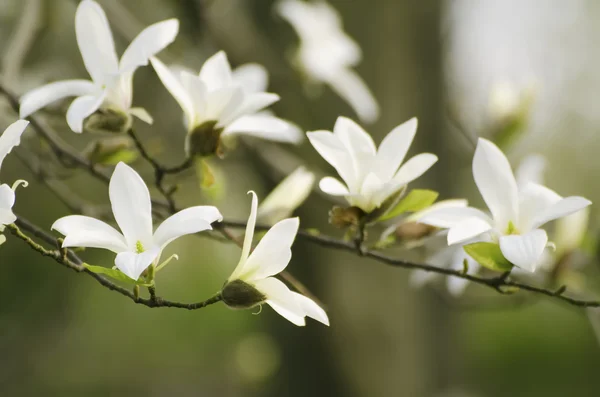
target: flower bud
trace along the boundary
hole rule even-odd
[[[221,292],[223,302],[229,307],[237,309],[248,309],[262,303],[266,300],[266,296],[259,291],[253,286],[241,280],[237,279],[226,283]]]
[[[91,132],[96,132],[100,133],[104,132],[115,133],[125,133],[131,126],[132,121],[130,116],[128,114],[110,109],[100,109],[85,120],[84,125],[84,129]]]
[[[204,157],[214,155],[221,157],[223,154],[221,139],[222,128],[216,128],[216,121],[208,121],[196,127],[188,133],[185,144],[185,151],[189,157],[197,156]]]
[[[353,226],[359,226],[361,218],[365,215],[364,211],[357,207],[346,207],[334,206],[329,213],[329,222],[333,225],[339,228],[345,228]]]

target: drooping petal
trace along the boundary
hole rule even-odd
[[[266,303],[270,305],[276,312],[294,324],[300,326],[304,326],[306,314],[301,305],[301,304],[292,291],[281,281],[272,277],[260,280],[255,283],[255,287],[267,297]]]
[[[448,245],[462,243],[486,232],[492,229],[492,225],[488,222],[480,217],[473,217],[464,220],[458,223],[449,229],[447,239]]]
[[[6,184],[2,184],[0,187],[0,225],[6,225],[11,224],[15,222],[17,218],[14,214],[12,210],[15,200],[15,194],[11,187]]]
[[[499,240],[500,248],[504,257],[516,266],[527,271],[534,272],[539,263],[548,240],[546,231],[540,229],[536,229],[522,235],[514,235],[502,236]]]
[[[151,201],[149,192],[145,183],[138,173],[123,162],[119,162],[116,167],[111,177],[109,185],[109,195],[112,209],[115,219],[124,235],[130,250],[134,250],[139,241],[146,248],[152,244],[152,224]]]
[[[327,82],[336,93],[351,106],[361,120],[366,123],[372,123],[378,119],[379,115],[379,106],[376,100],[366,84],[354,70],[346,68],[339,68],[336,73],[332,73],[327,77]]]
[[[263,92],[267,89],[268,83],[268,73],[265,67],[259,64],[253,63],[249,63],[240,66],[233,70],[233,80],[244,88],[249,93]]]
[[[379,147],[377,154],[377,168],[378,174],[382,180],[386,181],[392,178],[396,174],[408,151],[416,133],[418,123],[416,118],[413,118],[396,127],[384,138]]]
[[[252,247],[252,243],[254,235],[254,230],[257,216],[258,202],[256,194],[254,191],[250,191],[247,193],[252,195],[251,211],[247,222],[242,251],[239,262],[231,276],[229,277],[229,281],[235,280],[240,278],[239,275],[245,273],[246,269],[246,262],[249,256]]]
[[[486,221],[491,224],[492,221],[489,216],[478,209],[471,207],[443,207],[427,213],[420,218],[418,222],[441,228],[451,228],[470,218],[479,218]]]
[[[6,156],[11,152],[14,147],[19,145],[21,136],[28,125],[30,121],[22,120],[18,120],[7,127],[0,137],[0,169]]]
[[[517,221],[519,213],[518,194],[517,185],[508,160],[498,147],[486,139],[479,138],[473,161],[472,169],[475,182],[495,221],[499,224],[506,225],[511,221]]]
[[[303,140],[303,136],[302,132],[298,127],[291,123],[271,115],[263,114],[254,114],[240,117],[227,126],[223,132],[222,136],[246,135],[272,141],[298,144]]]
[[[106,249],[116,253],[120,253],[128,249],[124,236],[111,226],[97,219],[85,216],[77,215],[72,215],[58,219],[50,228],[57,231],[65,236],[62,247],[76,247],[97,248]]]
[[[335,178],[331,177],[323,177],[319,183],[319,188],[324,192],[333,196],[344,196],[349,195],[348,189],[342,182]]]
[[[208,59],[203,65],[199,74],[200,79],[205,83],[209,91],[217,90],[231,85],[233,80],[231,68],[224,51],[219,51]]]
[[[156,58],[152,57],[150,60],[158,76],[165,87],[179,104],[185,114],[189,129],[193,127],[195,113],[193,100],[179,79],[160,61]]]
[[[163,248],[173,240],[184,235],[191,234],[206,230],[212,230],[211,223],[218,221],[222,221],[223,217],[217,208],[213,206],[197,206],[184,209],[166,219],[156,230],[154,234],[154,244],[159,247]]]
[[[117,255],[115,259],[115,264],[119,270],[129,277],[134,280],[138,280],[140,276],[152,263],[156,259],[160,253],[160,249],[156,247],[152,248],[152,249],[139,253],[128,251],[122,252]]]
[[[562,199],[548,208],[534,219],[532,228],[536,228],[550,221],[575,213],[592,204],[590,200],[577,196],[571,196]]]
[[[337,137],[329,131],[315,131],[307,133],[307,137],[314,148],[327,162],[331,164],[346,183],[350,191],[358,190],[358,179],[351,156]]]
[[[140,66],[144,66],[148,64],[149,59],[161,51],[167,46],[172,43],[177,35],[179,28],[179,21],[176,19],[169,19],[149,26],[139,33],[130,44],[123,54],[120,61],[119,68],[121,73],[133,71]]]
[[[393,178],[392,182],[393,186],[393,190],[398,190],[398,188],[411,182],[422,175],[438,161],[438,159],[436,155],[429,153],[422,153],[413,157],[403,164]]]
[[[245,262],[244,269],[237,277],[250,282],[272,276],[279,273],[286,268],[291,258],[291,247],[298,231],[299,223],[299,219],[297,217],[282,220],[269,229]]]
[[[93,81],[98,84],[104,84],[108,76],[115,75],[119,73],[117,56],[115,51],[113,37],[105,14],[99,4],[94,1],[88,0],[84,0],[79,5],[76,12],[75,21],[76,35],[77,41],[85,66]]]
[[[96,96],[88,95],[79,97],[74,100],[69,107],[66,116],[67,122],[72,131],[77,133],[81,133],[83,129],[83,121],[99,109],[103,102],[105,97],[104,93]]]
[[[292,292],[297,301],[304,312],[305,316],[310,317],[320,322],[325,325],[330,326],[329,319],[325,311],[316,303],[314,301],[303,295],[295,292]]]
[[[57,100],[72,96],[76,97],[93,94],[97,89],[96,85],[92,82],[87,80],[66,80],[48,84],[30,91],[20,98],[20,106],[19,113],[21,118],[26,118],[31,114]]]

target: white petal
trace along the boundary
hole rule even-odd
[[[524,233],[536,228],[534,225],[535,220],[541,215],[545,213],[552,206],[562,200],[562,197],[552,190],[544,186],[533,183],[527,183],[520,188],[519,197],[519,217],[518,221],[515,225],[520,232]]]
[[[299,144],[303,139],[303,135],[301,130],[293,124],[285,120],[270,115],[257,114],[253,115],[242,116],[226,127],[222,135],[223,136],[246,135],[273,141]]]
[[[191,101],[195,118],[193,125],[188,126],[190,129],[207,120],[201,120],[202,115],[206,114],[207,102],[207,90],[205,85],[198,77],[198,76],[188,72],[189,71],[182,70],[179,75],[179,79],[186,91]]]
[[[342,182],[335,178],[331,177],[323,177],[319,183],[319,186],[322,191],[328,194],[335,196],[344,196],[349,195],[348,189]]]
[[[68,124],[72,131],[77,133],[81,133],[83,129],[83,121],[88,117],[99,109],[105,98],[105,93],[97,96],[88,95],[79,97],[74,100],[69,107],[66,116]]]
[[[314,148],[327,162],[331,164],[346,183],[350,190],[358,189],[358,180],[353,161],[351,155],[337,137],[329,131],[314,131],[307,133],[307,137]]]
[[[446,200],[442,200],[435,203],[429,207],[423,210],[414,213],[405,219],[409,222],[413,222],[418,221],[428,215],[442,209],[449,208],[462,208],[467,207],[468,203],[467,199],[448,199]]]
[[[109,185],[109,195],[113,213],[116,220],[125,238],[130,249],[134,251],[138,240],[147,250],[152,241],[152,220],[150,195],[146,184],[137,172],[123,162],[119,162],[116,167],[111,177]]]
[[[550,221],[567,216],[581,210],[586,207],[592,204],[591,201],[579,196],[571,196],[562,199],[548,208],[534,219],[532,228],[536,228]]]
[[[8,225],[14,223],[17,219],[16,215],[11,211],[13,210],[0,209],[0,225]]]
[[[292,173],[288,176],[274,189],[268,195],[259,206],[258,211],[258,218],[271,225],[280,220],[287,217],[307,199],[311,192],[315,181],[315,175],[304,167],[300,166]]]
[[[542,184],[544,179],[544,174],[547,163],[546,159],[542,155],[536,154],[532,154],[525,157],[521,162],[515,173],[516,180],[519,188],[523,188],[526,184],[531,183]]]
[[[230,119],[233,120],[239,117],[246,115],[253,115],[274,103],[279,101],[280,97],[277,94],[262,92],[244,95],[244,99],[242,104],[237,108],[235,112],[230,115]]]
[[[214,91],[208,92],[206,101],[205,114],[202,116],[207,120],[218,120],[217,127],[221,128],[226,126],[234,120],[233,116],[238,115],[238,111],[241,107],[245,98],[245,95],[242,88],[234,85],[235,86],[227,86]]]
[[[160,253],[160,249],[155,247],[155,248],[148,250],[138,254],[133,252],[127,251],[118,254],[115,259],[115,264],[120,271],[134,280],[138,280],[140,276],[152,263],[156,259]]]
[[[121,73],[134,71],[137,67],[147,65],[150,58],[157,54],[167,46],[172,43],[177,35],[179,28],[179,21],[176,19],[170,19],[151,25],[138,34],[125,51],[120,61],[119,68]]]
[[[187,91],[186,87],[184,87],[179,79],[160,61],[156,58],[151,58],[151,62],[157,74],[165,87],[179,104],[185,114],[188,125],[188,128],[192,128],[194,123],[195,113],[193,100]]]
[[[384,138],[379,147],[377,154],[377,159],[378,173],[384,181],[391,179],[396,173],[400,165],[404,159],[408,151],[416,133],[417,127],[417,119],[413,118],[396,127]]]
[[[205,83],[209,91],[220,89],[231,85],[233,80],[231,68],[227,59],[225,52],[219,51],[208,59],[201,68],[199,75],[200,79]]]
[[[28,126],[29,122],[25,120],[18,120],[7,127],[0,137],[0,168],[6,156],[11,152],[13,148],[19,145],[21,136],[26,128]]]
[[[509,221],[516,221],[518,216],[518,194],[517,185],[508,160],[498,147],[491,142],[482,138],[479,138],[473,161],[472,169],[475,182],[495,221],[499,224],[504,225],[508,225]]]
[[[438,161],[438,159],[436,155],[429,153],[422,153],[413,157],[401,166],[393,179],[393,188],[397,191],[399,187],[406,185],[422,175]]]
[[[324,310],[312,300],[301,294],[294,292],[292,292],[300,306],[304,312],[306,316],[310,317],[320,322],[325,325],[329,326],[330,325],[328,316]]]
[[[492,225],[485,220],[478,217],[472,217],[458,223],[449,229],[447,239],[448,245],[451,245],[464,242],[488,231],[492,229]]]
[[[522,235],[510,235],[500,237],[499,242],[501,251],[505,258],[516,266],[527,271],[534,272],[542,256],[544,250],[548,241],[547,235],[545,231],[541,229],[537,229]]]
[[[418,221],[418,222],[441,228],[451,228],[470,218],[479,218],[483,220],[487,220],[490,224],[492,220],[483,212],[473,207],[444,207],[428,213],[422,216]]]
[[[166,219],[156,230],[154,234],[154,242],[156,246],[163,248],[172,241],[177,238],[184,235],[191,234],[206,230],[212,230],[211,223],[218,221],[222,221],[222,215],[216,207],[210,206],[196,206],[184,209]]]
[[[66,80],[48,84],[30,91],[21,97],[19,113],[21,118],[25,118],[31,114],[53,102],[66,97],[90,95],[96,91],[97,87],[93,82],[86,80]]]
[[[270,277],[256,282],[255,287],[267,297],[266,303],[270,305],[276,312],[294,324],[300,326],[305,326],[305,312],[293,292],[281,281],[272,277]]]
[[[365,83],[355,71],[350,69],[342,68],[329,76],[327,82],[335,92],[351,106],[361,120],[366,123],[371,123],[377,120],[379,116],[379,105],[371,92]]]
[[[269,229],[245,262],[244,269],[237,277],[250,282],[272,276],[279,273],[286,268],[291,258],[291,248],[297,233],[299,225],[298,217],[282,220]]]
[[[148,124],[153,124],[153,120],[152,116],[148,113],[146,109],[139,107],[129,108],[128,112],[142,121]]]
[[[245,265],[251,250],[254,234],[254,230],[256,222],[258,202],[256,194],[254,191],[247,192],[252,195],[251,209],[246,228],[242,250],[239,262],[232,274],[229,278],[229,281],[239,279],[239,275],[245,272]]]
[[[50,228],[56,230],[65,236],[62,247],[81,247],[106,249],[118,253],[122,252],[127,250],[127,245],[123,236],[111,226],[99,220],[90,217],[78,215],[72,215],[58,219]]]
[[[0,187],[0,225],[6,225],[11,224],[15,222],[17,218],[12,211],[13,206],[15,201],[15,194],[13,190],[6,184],[2,184]]]
[[[372,137],[359,125],[351,119],[344,117],[338,117],[334,126],[334,134],[345,146],[349,152],[359,160],[366,156],[374,156],[376,153],[376,148]]]
[[[248,92],[262,92],[266,90],[268,85],[268,73],[265,67],[259,64],[253,63],[249,63],[237,67],[233,72],[233,80],[244,88]]]
[[[118,63],[111,31],[105,14],[101,7],[96,2],[89,0],[84,0],[79,5],[76,12],[75,20],[76,36],[78,45],[87,71],[95,82],[101,84],[106,83],[107,76],[119,74]]]

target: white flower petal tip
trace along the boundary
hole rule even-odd
[[[13,148],[19,145],[21,137],[29,123],[29,121],[25,120],[18,120],[8,126],[4,131],[0,137],[0,168],[6,156],[11,152]]]

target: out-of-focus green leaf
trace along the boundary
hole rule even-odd
[[[84,263],[84,267],[90,271],[97,274],[102,274],[110,277],[116,280],[131,284],[143,286],[151,286],[151,284],[148,284],[143,281],[137,281],[132,279],[117,269],[108,268],[99,266],[95,266]]]
[[[513,265],[503,255],[498,244],[487,242],[476,242],[478,243],[468,244],[463,247],[466,253],[483,266],[489,269],[496,271],[504,272],[512,269]]]

